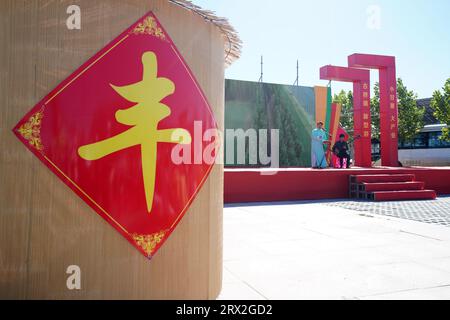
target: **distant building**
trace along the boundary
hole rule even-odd
[[[425,109],[424,118],[424,126],[416,136],[412,142],[403,142],[399,141],[399,161],[404,166],[450,166],[450,142],[443,141],[439,139],[442,133],[442,128],[446,126],[445,124],[440,124],[438,120],[434,117],[432,108],[431,107],[431,98],[425,98],[416,100],[418,106]],[[372,139],[372,159],[376,165],[380,165],[380,144],[378,139]]]
[[[425,121],[425,125],[432,125],[439,124],[439,121],[434,117],[433,113],[434,113],[431,107],[431,98],[425,98],[423,99],[417,99],[416,102],[418,107],[426,108],[425,109],[424,119]]]
[[[446,126],[445,124],[440,124],[434,116],[431,106],[431,98],[417,99],[417,105],[425,109],[424,120],[425,121],[424,126],[417,135],[412,142],[404,143],[399,143],[399,161],[406,166],[416,165],[425,166],[446,166],[450,165],[450,142],[443,141],[439,139],[442,133],[442,128]]]

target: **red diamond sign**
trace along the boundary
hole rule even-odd
[[[89,60],[40,101],[13,129],[18,138],[51,170],[100,215],[146,256],[150,258],[161,246],[177,225],[207,178],[215,160],[218,146],[217,125],[210,107],[198,83],[176,47],[153,13],[149,13],[128,29]]]

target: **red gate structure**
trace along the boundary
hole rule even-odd
[[[366,54],[353,54],[348,57],[348,67],[376,69],[379,70],[380,111],[380,134],[381,156],[381,161],[383,166],[398,167],[398,119],[397,96],[395,57],[389,56]]]
[[[355,165],[361,167],[371,167],[372,163],[371,158],[371,126],[370,103],[370,72],[367,70],[328,65],[320,68],[320,79],[348,82],[353,83],[354,132],[354,153]]]

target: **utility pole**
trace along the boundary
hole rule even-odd
[[[261,54],[261,60],[260,65],[261,65],[260,69],[261,67],[260,73],[260,77],[258,81],[259,82],[263,82],[263,57]]]
[[[294,85],[297,86],[298,86],[299,82],[299,62],[297,58],[296,73],[296,80],[294,81]]]

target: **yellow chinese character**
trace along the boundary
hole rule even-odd
[[[367,83],[363,83],[363,89],[366,90],[368,89],[368,84]]]
[[[368,122],[364,122],[363,125],[363,127],[367,129],[368,127],[369,129],[369,123]]]
[[[363,136],[365,137],[369,137],[369,132],[368,131],[364,131]]]
[[[392,102],[391,101],[390,106],[391,109],[395,109],[395,104],[396,103]]]
[[[170,79],[157,77],[157,59],[155,54],[149,51],[142,55],[143,72],[142,81],[119,87],[111,84],[112,88],[125,99],[136,104],[128,109],[116,110],[115,117],[118,122],[131,128],[110,138],[90,144],[82,146],[78,149],[78,153],[84,160],[96,160],[118,151],[135,146],[140,146],[141,151],[142,171],[147,208],[149,214],[152,209],[155,183],[157,152],[157,142],[188,144],[192,143],[190,133],[184,129],[178,128],[158,130],[158,123],[171,114],[170,108],[159,101],[174,93],[175,85]]]
[[[369,118],[369,114],[368,113],[364,113],[363,115],[363,119],[366,120],[370,119]]]
[[[391,133],[391,138],[394,139],[396,138],[396,133]]]
[[[395,90],[393,86],[390,87],[390,92],[393,93],[395,92]]]
[[[363,102],[363,106],[366,107],[370,106],[369,105],[369,104],[368,100],[364,100]]]
[[[390,98],[391,101],[395,101],[395,96],[396,95],[392,94],[391,93]]]
[[[369,97],[369,93],[365,91],[364,93],[363,91],[363,98],[368,98]]]

